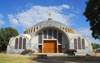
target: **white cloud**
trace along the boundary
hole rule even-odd
[[[59,7],[69,9],[70,7],[71,6],[67,5],[64,4]]]
[[[18,24],[17,18],[16,20],[12,14],[8,14],[8,17],[10,21],[12,27],[13,26],[15,27],[19,25]]]
[[[17,7],[17,11],[18,11],[23,7],[19,7],[18,9]]]
[[[80,13],[81,10],[78,8],[75,10],[73,10],[73,12],[78,13]]]
[[[0,12],[0,26],[4,24],[6,23],[3,21],[2,20],[3,16]]]
[[[92,31],[89,30],[89,28],[80,28],[78,29],[77,30],[77,34],[83,35],[84,36],[91,36]]]
[[[95,40],[94,38],[90,40],[93,44],[94,43],[100,44],[100,41],[99,40]]]
[[[32,26],[37,23],[48,19],[49,18],[48,14],[50,11],[53,15],[50,17],[54,20],[59,21],[66,24],[67,26],[71,25],[70,22],[71,22],[70,18],[77,16],[76,15],[69,13],[66,15],[63,14],[63,9],[68,9],[71,7],[68,5],[62,4],[64,5],[58,6],[48,6],[50,7],[42,6],[37,5],[39,6],[30,6],[32,7],[28,10],[22,12],[14,15],[14,17],[12,14],[8,14],[8,15],[11,25],[17,26],[19,24],[21,26],[26,27],[24,28]]]
[[[77,34],[79,34],[85,37],[88,37],[89,38],[91,43],[95,43],[100,44],[100,43],[99,39],[95,40],[92,36],[91,33],[93,32],[88,29],[90,28],[86,28],[82,27],[83,28],[79,28],[75,31],[77,31]]]

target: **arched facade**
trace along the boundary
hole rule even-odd
[[[11,38],[9,42],[9,45],[7,47],[7,53],[19,53],[19,54],[23,52],[26,49],[30,49],[36,52],[33,53],[67,53],[65,52],[69,50],[67,49],[75,49],[78,51],[74,54],[81,54],[92,53],[92,49],[91,42],[89,41],[90,40],[80,35],[77,35],[75,30],[59,22],[55,21],[44,21],[39,23],[38,23],[35,25],[29,28],[25,29],[24,33],[26,34],[22,34]]]

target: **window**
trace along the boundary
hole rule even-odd
[[[85,42],[83,38],[82,41],[82,49],[85,49]]]
[[[42,33],[39,33],[39,39],[38,37],[39,41],[38,43],[42,43]]]
[[[75,37],[74,42],[74,49],[77,49],[77,39]]]
[[[60,32],[58,35],[58,42],[61,43],[62,43],[62,34]]]
[[[81,39],[82,38],[78,37],[78,49],[81,49]]]
[[[52,39],[52,30],[48,30],[48,39]]]
[[[57,31],[55,29],[53,32],[53,36],[56,40],[57,36]]]
[[[20,37],[19,40],[19,49],[22,49],[22,37]]]
[[[47,39],[47,32],[48,31],[44,30],[44,39]]]
[[[18,49],[18,38],[16,38],[15,43],[15,49]]]
[[[23,49],[26,49],[26,38],[24,38],[23,41]]]

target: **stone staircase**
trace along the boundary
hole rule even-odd
[[[31,53],[34,55],[43,54],[47,54],[47,56],[68,56],[68,54],[60,53]]]

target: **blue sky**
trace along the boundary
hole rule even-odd
[[[83,16],[83,12],[85,11],[86,6],[85,2],[88,0],[0,0],[0,28],[11,27],[12,27],[18,30],[19,34],[23,34],[24,30],[27,28],[32,26],[37,23],[48,19],[49,18],[48,13],[51,12],[52,14],[51,18],[56,21],[62,22],[63,23],[67,26],[72,28],[76,30],[77,34],[81,34],[82,36],[87,37],[91,40],[91,42],[95,43],[99,43],[99,40],[95,40],[91,35],[91,31],[89,30],[90,26],[89,27],[89,22],[86,22],[86,18],[87,17]]]

